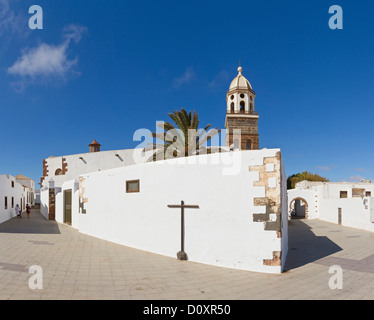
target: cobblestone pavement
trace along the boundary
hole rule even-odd
[[[37,211],[32,211],[31,218],[13,219],[0,225],[0,299],[74,299],[179,300],[201,300],[300,299],[374,299],[374,234],[367,232],[315,220],[294,220],[289,222],[289,251],[286,267],[286,272],[280,275],[272,275],[221,268],[190,262],[181,262],[175,259],[137,250],[84,235],[69,226],[45,220]],[[335,264],[343,268],[343,290],[330,290],[328,283],[333,274],[329,274],[329,268]],[[33,276],[29,272],[29,268],[34,265],[42,266],[43,273],[43,290],[33,290],[29,289],[29,279]]]

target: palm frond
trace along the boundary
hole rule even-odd
[[[151,161],[156,161],[162,154],[164,158],[184,157],[206,152],[209,152],[209,147],[204,146],[205,143],[220,132],[220,130],[212,129],[210,124],[203,129],[198,128],[200,122],[196,110],[187,112],[183,107],[181,110],[176,110],[168,114],[173,123],[167,122],[161,122],[156,125],[164,131],[161,132],[152,133],[152,137],[157,140],[160,140],[160,143],[155,142],[146,148],[149,150],[155,150],[155,151],[151,158]]]

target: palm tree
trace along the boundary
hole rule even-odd
[[[187,112],[183,107],[180,111],[176,111],[168,114],[174,123],[174,124],[167,122],[161,122],[156,125],[164,131],[157,133],[152,133],[152,137],[155,139],[161,140],[161,143],[154,142],[150,147],[143,150],[145,151],[151,149],[154,151],[152,156],[148,160],[148,162],[160,159],[168,159],[178,157],[184,157],[194,155],[209,153],[212,152],[210,148],[204,145],[208,141],[214,136],[221,132],[216,128],[210,130],[211,124],[207,125],[204,129],[198,129],[199,123],[198,115],[196,111],[192,112]]]

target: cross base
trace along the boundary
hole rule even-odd
[[[187,254],[183,251],[179,251],[177,254],[178,261],[179,260],[184,261],[188,260],[188,258]]]

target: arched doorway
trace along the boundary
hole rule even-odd
[[[290,202],[289,213],[291,219],[308,219],[309,217],[308,213],[309,211],[309,207],[307,201],[303,198],[299,197],[294,199]]]

